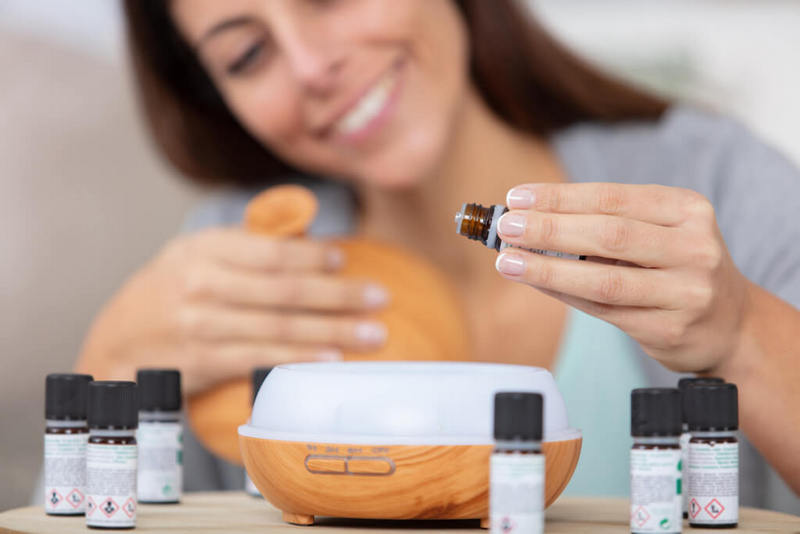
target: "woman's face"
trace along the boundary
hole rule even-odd
[[[171,10],[178,27],[199,56],[229,106],[247,130],[281,158],[304,170],[363,181],[386,187],[407,187],[430,175],[442,159],[468,94],[466,30],[453,0],[193,0],[172,0]]]

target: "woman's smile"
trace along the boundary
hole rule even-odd
[[[376,80],[364,90],[360,91],[360,96],[343,110],[333,122],[330,128],[326,128],[326,134],[331,135],[336,142],[352,145],[361,145],[374,137],[389,120],[400,92],[405,63],[404,58],[399,58]]]

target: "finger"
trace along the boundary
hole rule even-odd
[[[686,244],[680,237],[681,229],[661,226],[632,219],[607,215],[563,214],[541,212],[530,210],[511,210],[503,215],[498,222],[498,231],[503,241],[511,245],[525,248],[550,250],[584,256],[593,256],[616,259],[647,267],[667,267],[685,264]]]
[[[343,253],[333,244],[302,239],[271,238],[234,228],[208,230],[194,236],[193,246],[201,247],[217,261],[241,268],[262,271],[290,271],[295,272],[330,271],[338,270],[344,263]]]
[[[232,343],[217,346],[207,350],[201,351],[202,356],[196,362],[198,382],[205,383],[214,383],[236,377],[249,376],[253,369],[257,367],[273,367],[284,363],[326,361],[341,361],[341,353],[335,350],[323,347],[304,347],[292,345],[265,343]]]
[[[387,334],[386,328],[381,322],[362,318],[280,312],[267,312],[248,309],[216,306],[192,306],[181,313],[181,328],[187,338],[215,343],[226,342],[271,342],[283,344],[299,344],[336,347],[343,350],[356,351],[374,350],[385,342]]]
[[[225,304],[265,308],[323,311],[371,311],[382,307],[390,300],[387,291],[382,287],[376,284],[336,276],[304,274],[298,275],[276,274],[267,275],[246,271],[233,269],[215,264],[207,264],[198,267],[186,277],[186,290],[188,297],[192,300],[214,301]]]
[[[680,305],[681,291],[676,290],[664,271],[637,267],[629,267],[549,257],[516,249],[506,249],[497,257],[496,268],[506,278],[525,283],[541,289],[545,289],[595,302],[620,306],[632,306],[671,309],[676,309]]]
[[[678,226],[692,213],[690,208],[701,195],[691,190],[658,185],[639,185],[608,183],[569,183],[563,184],[537,183],[517,186],[509,191],[506,199],[508,207],[514,209],[532,209],[538,211],[555,213],[592,214],[614,215],[665,226]]]

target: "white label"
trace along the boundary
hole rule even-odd
[[[711,443],[689,443],[688,475],[690,492],[688,496],[689,520],[691,524],[719,525],[738,523],[738,477],[739,473],[738,450],[738,443]]]
[[[681,452],[679,448],[673,449],[632,449],[631,454],[631,493],[630,528],[632,533],[680,533],[682,525],[681,498]]]
[[[518,247],[514,246],[513,248],[516,248],[530,252],[541,255],[565,259],[578,260],[582,257],[577,255],[556,251],[552,251],[541,249],[535,249],[523,247]],[[512,246],[504,242],[501,243],[500,251]]]
[[[681,467],[683,483],[682,484],[682,513],[687,516],[688,512],[688,498],[689,490],[688,486],[689,482],[688,471],[688,459],[689,451],[688,447],[691,437],[691,433],[685,431],[681,436],[679,441],[681,450]]]
[[[247,473],[245,473],[245,491],[250,495],[256,497],[262,497],[258,489],[253,482]]]
[[[492,534],[508,534],[518,532],[526,534],[541,534],[544,530],[544,497],[545,459],[543,454],[509,454],[497,453],[492,455],[490,463],[490,528]]]
[[[140,422],[136,435],[139,448],[138,471],[138,500],[146,502],[173,502],[178,501],[182,493],[183,459],[182,443],[183,437],[182,424],[178,422]]]
[[[137,503],[136,499],[137,467],[137,445],[90,444],[87,448],[87,485],[86,522],[87,526],[112,527],[135,527]]]
[[[86,461],[86,450],[88,439],[88,433],[77,433],[73,434],[44,434],[44,463],[45,509],[48,514],[83,514],[85,509]]]

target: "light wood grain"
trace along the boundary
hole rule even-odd
[[[241,436],[240,441],[244,460],[250,478],[269,501],[285,513],[288,521],[308,525],[314,516],[326,516],[379,519],[480,519],[488,516],[489,462],[492,446],[388,446],[376,448],[355,444],[317,444],[257,439]],[[581,439],[543,443],[543,450],[546,460],[546,506],[555,501],[571,478],[580,453]],[[310,465],[308,458],[319,458],[318,452],[325,457],[318,467]],[[387,461],[358,460],[365,457],[384,457]],[[345,462],[349,470],[363,474],[345,473]],[[379,468],[391,464],[391,471]]]
[[[251,497],[241,492],[195,493],[186,495],[180,505],[140,505],[136,532],[178,534],[217,533],[245,534],[298,532],[302,529],[313,534],[337,533],[342,534],[385,534],[391,532],[413,532],[423,534],[445,531],[454,534],[471,532],[480,533],[478,521],[390,521],[348,520],[321,518],[314,527],[300,527],[288,525],[282,521],[281,513],[264,500]],[[624,499],[587,499],[561,498],[546,511],[546,533],[551,534],[618,534],[628,532],[628,501]],[[26,507],[0,513],[0,533],[83,534],[89,532],[82,517],[63,518],[46,516],[41,507]],[[741,508],[739,529],[721,531],[739,534],[752,534],[768,532],[780,534],[800,534],[800,517],[770,511]],[[695,532],[699,534],[710,531],[690,529],[684,522],[684,532]]]
[[[352,279],[369,280],[383,285],[392,296],[389,306],[373,316],[387,327],[388,339],[381,349],[367,353],[344,353],[345,360],[471,360],[472,356],[462,305],[450,283],[437,269],[424,259],[399,248],[363,238],[354,238],[335,242],[345,254],[346,263],[338,274]],[[248,378],[240,378],[193,396],[188,401],[188,420],[199,440],[215,454],[233,463],[241,464],[237,432],[238,426],[245,423],[250,415],[251,383]],[[302,234],[316,212],[316,200],[311,192],[299,186],[281,186],[271,188],[255,197],[247,206],[245,226],[248,230],[265,235],[287,237]]]

